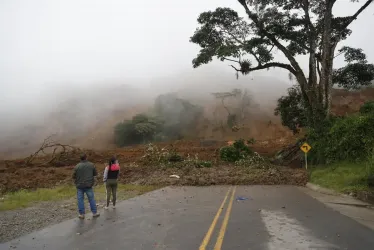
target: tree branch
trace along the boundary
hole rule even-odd
[[[316,31],[315,33],[315,28],[312,23],[310,18],[309,11],[309,0],[303,0],[302,4],[302,8],[304,11],[306,23],[305,21],[305,28],[307,32],[309,43],[310,48],[309,53],[310,53],[309,58],[309,84],[313,87],[317,84],[316,59],[316,52],[317,42],[315,37]]]
[[[309,0],[303,0],[303,5],[302,7],[304,11],[306,20],[307,21],[306,26],[307,28],[308,26],[310,30],[314,35],[316,32],[315,28],[312,22],[311,21],[309,13]]]
[[[260,66],[262,64],[258,56],[250,49],[249,51],[251,55],[252,54]]]
[[[224,32],[230,36],[237,42],[241,45],[243,46],[244,44],[243,42],[239,40],[236,36],[226,29],[221,26],[218,27],[220,28],[222,32]],[[260,60],[256,54],[251,48],[249,51],[252,56],[257,60],[258,64],[261,64]]]
[[[221,29],[221,31],[226,33],[230,36],[237,42],[242,45],[243,45],[243,42],[239,40],[239,39],[226,29],[221,26],[217,26]]]
[[[233,62],[240,63],[240,61],[235,60],[224,57],[223,59],[229,61]]]
[[[274,44],[269,51],[269,53],[272,51],[275,46]]]
[[[355,19],[357,19],[358,16],[371,4],[374,0],[367,0],[365,4],[352,16],[351,17],[350,21],[344,26],[343,25],[343,29],[347,28]]]
[[[291,65],[277,62],[270,62],[265,64],[259,65],[256,67],[251,68],[250,67],[249,72],[254,71],[265,69],[273,67],[276,67],[286,69],[292,73],[292,74],[296,75],[297,73],[296,71]],[[238,72],[242,72],[242,70],[241,69],[237,69],[235,66],[231,65],[229,65],[233,68]]]
[[[267,68],[272,67],[279,67],[284,68],[288,70],[296,76],[296,73],[298,76],[299,84],[304,86],[301,87],[303,88],[307,82],[307,80],[304,73],[294,57],[293,58],[292,53],[276,39],[274,35],[273,35],[267,31],[265,29],[263,25],[259,20],[257,15],[252,12],[248,7],[246,0],[238,0],[239,2],[244,8],[248,16],[255,24],[260,30],[260,32],[264,34],[279,50],[281,50],[286,57],[290,61],[291,65],[285,64],[281,64],[270,66],[268,66],[269,64],[262,65],[255,68],[254,67],[255,70]],[[286,68],[285,65],[286,65],[288,66]]]
[[[345,53],[346,52],[342,52],[340,53],[335,56],[334,55],[334,59],[341,55]]]
[[[316,64],[317,66],[317,70],[319,77],[320,80],[321,76],[320,64],[318,60],[318,58]]]
[[[69,150],[72,151],[80,151],[80,149],[70,145],[58,143],[51,138],[55,135],[51,135],[46,138],[43,142],[39,149],[36,151],[31,155],[25,159],[26,166],[32,164],[33,160],[38,156],[41,151],[45,154],[46,154],[44,150],[53,148],[53,153],[52,151],[51,159],[47,162],[41,165],[45,165],[51,163],[57,159],[58,159]],[[58,149],[62,149],[58,156],[56,153]]]
[[[241,72],[241,70],[236,68],[236,67],[232,65],[228,65],[230,66],[235,70],[238,72]]]
[[[291,65],[282,63],[275,62],[271,62],[269,63],[265,63],[267,64],[256,66],[258,67],[251,68],[251,72],[252,71],[260,70],[273,67],[277,67],[281,68],[286,69],[295,75],[296,73],[296,71]]]

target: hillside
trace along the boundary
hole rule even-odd
[[[62,142],[79,147],[99,150],[114,149],[113,138],[113,127],[119,122],[130,118],[135,114],[149,111],[154,103],[154,97],[166,90],[177,92],[178,96],[204,108],[204,114],[198,122],[185,133],[185,140],[207,140],[226,141],[241,138],[254,138],[262,145],[267,145],[267,149],[262,151],[268,153],[276,151],[279,147],[293,142],[296,138],[288,129],[282,126],[279,118],[273,115],[277,98],[284,93],[289,84],[280,82],[273,78],[257,78],[248,84],[247,79],[241,78],[237,81],[232,79],[230,75],[222,74],[214,77],[217,79],[214,89],[208,82],[213,82],[211,76],[206,76],[206,80],[197,81],[197,76],[188,78],[176,77],[175,86],[186,86],[181,88],[165,85],[161,78],[151,83],[153,88],[158,90],[153,93],[147,92],[121,84],[117,85],[88,90],[84,95],[77,93],[60,102],[56,108],[46,116],[40,119],[40,124],[30,124],[22,127],[9,135],[6,133],[2,134],[0,153],[0,158],[10,159],[25,156],[35,151],[42,141],[49,135],[56,134],[56,139]],[[226,120],[227,114],[220,102],[211,95],[212,90],[217,91],[229,91],[234,88],[249,89],[251,100],[247,115],[240,125],[240,130],[236,132],[226,129],[221,129],[216,123]],[[333,113],[339,115],[356,112],[365,101],[374,99],[374,88],[368,88],[358,91],[348,91],[337,89],[333,90]],[[213,113],[219,114],[213,118]],[[190,86],[185,83],[191,81]]]
[[[234,140],[240,138],[248,138],[253,137],[261,144],[268,145],[271,152],[279,149],[278,147],[294,141],[295,137],[290,130],[282,126],[279,117],[273,115],[273,111],[276,104],[276,100],[271,100],[265,105],[260,105],[256,99],[253,99],[253,103],[250,108],[248,117],[244,122],[238,132],[234,132],[229,129],[221,130],[208,118],[218,106],[218,111],[224,120],[226,116],[224,108],[212,98],[206,100],[204,106],[204,116],[186,135],[186,140],[212,140],[223,141]],[[80,138],[77,142],[84,147],[89,146],[102,150],[114,148],[113,141],[113,126],[124,119],[130,119],[134,114],[147,111],[147,106],[140,105],[134,108],[116,112],[111,118],[100,123],[88,133],[88,136]],[[374,88],[368,88],[360,91],[351,92],[344,90],[334,89],[332,110],[335,115],[344,115],[357,112],[362,104],[366,101],[374,100]],[[276,149],[271,150],[271,145],[267,144],[275,144]]]

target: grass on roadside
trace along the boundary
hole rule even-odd
[[[341,162],[332,164],[325,166],[315,166],[311,168],[310,173],[310,181],[320,186],[332,189],[336,191],[346,193],[369,190],[368,182],[368,178],[370,174],[374,174],[374,165],[370,160],[365,162]]]
[[[21,208],[25,208],[31,206],[36,203],[40,202],[53,201],[59,201],[77,197],[76,196],[76,188],[73,186],[67,185],[65,186],[60,186],[53,188],[39,188],[35,190],[22,190],[6,194],[0,201],[0,211],[11,210]],[[117,193],[118,200],[122,200],[126,199],[155,190],[160,187],[154,186],[146,186],[126,184],[119,184]],[[105,188],[102,184],[98,186],[94,187],[95,197],[97,201],[105,200]]]

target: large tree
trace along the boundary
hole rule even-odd
[[[340,17],[333,15],[333,8],[335,4],[341,4],[341,0],[237,0],[244,8],[247,18],[240,17],[237,12],[229,8],[218,8],[214,11],[202,12],[198,18],[199,26],[191,38],[191,42],[198,44],[202,48],[193,62],[193,68],[211,62],[214,57],[234,63],[233,67],[237,72],[245,75],[253,71],[262,70],[277,67],[289,71],[297,80],[305,104],[308,125],[313,127],[330,114],[332,85],[336,84],[349,88],[355,88],[360,85],[368,85],[374,78],[374,65],[367,63],[366,57],[362,50],[348,47],[343,47],[335,54],[339,43],[347,38],[351,33],[349,26],[374,0],[361,1],[360,5],[352,15]],[[340,54],[344,54],[347,65],[339,69],[333,69],[334,58]],[[309,58],[309,68],[305,73],[295,56],[306,54]],[[274,51],[279,51],[284,55],[285,61],[274,61]],[[352,0],[352,2],[359,2],[358,0]]]

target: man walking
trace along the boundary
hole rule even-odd
[[[87,155],[83,154],[80,158],[81,162],[76,165],[74,169],[73,175],[73,179],[77,189],[77,199],[79,214],[79,218],[83,220],[85,216],[84,195],[85,193],[89,201],[91,212],[93,213],[93,217],[97,217],[100,215],[97,211],[96,203],[94,197],[94,193],[92,188],[94,184],[94,179],[96,175],[97,177],[97,172],[95,167],[93,163],[87,161]]]

